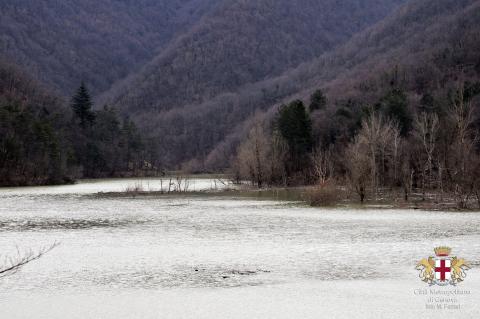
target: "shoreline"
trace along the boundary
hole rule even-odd
[[[404,209],[434,211],[465,212],[480,212],[480,208],[476,207],[473,200],[469,208],[458,208],[452,196],[448,194],[425,193],[425,200],[422,193],[412,193],[408,202],[397,196],[391,194],[385,194],[376,200],[369,198],[364,203],[360,203],[352,194],[343,194],[344,196],[334,201],[324,205],[320,204],[309,204],[308,192],[314,190],[316,186],[278,187],[258,189],[249,185],[242,184],[237,188],[213,189],[209,190],[193,191],[133,191],[111,192],[101,192],[91,195],[92,196],[107,198],[124,197],[153,197],[176,196],[232,196],[241,198],[245,197],[257,199],[299,202],[311,207],[324,208],[381,209]],[[346,193],[345,187],[340,187],[336,190],[340,193]],[[438,196],[442,196],[443,200],[438,200]]]
[[[86,183],[95,183],[103,180],[126,181],[139,181],[139,183],[119,191],[102,191],[83,195],[103,198],[130,197],[195,196],[228,196],[232,197],[298,202],[313,207],[336,208],[371,209],[406,209],[432,211],[480,212],[479,204],[473,196],[468,200],[468,208],[459,208],[452,194],[435,191],[430,191],[423,194],[421,190],[410,193],[408,201],[405,200],[401,189],[379,189],[376,198],[370,194],[362,204],[356,194],[343,185],[333,185],[321,186],[317,185],[257,188],[248,183],[233,184],[226,174],[181,174],[177,172],[170,172],[162,176],[140,176],[80,179],[69,183],[40,185],[18,186],[1,186],[0,189],[20,189],[26,187],[49,187],[75,185]],[[188,184],[193,179],[211,179],[214,183],[211,189],[197,190],[189,190]],[[163,180],[162,190],[149,190],[144,187],[143,182],[147,182],[151,179]],[[171,189],[167,188],[170,183]]]

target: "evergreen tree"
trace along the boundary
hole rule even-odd
[[[325,108],[327,103],[327,99],[322,90],[318,89],[320,90],[317,90],[311,95],[309,109],[310,112],[314,112],[314,111],[323,109]]]
[[[89,93],[84,83],[82,81],[81,85],[73,97],[71,106],[80,122],[80,126],[84,128],[88,125],[92,125],[95,119],[95,115],[92,109],[93,104]]]
[[[464,98],[466,102],[467,102],[471,101],[474,97],[480,94],[480,82],[475,82],[473,83],[469,81],[466,81],[464,86],[465,88]]]
[[[281,107],[278,118],[278,129],[282,136],[288,144],[290,157],[289,172],[290,173],[302,170],[306,165],[308,159],[308,155],[311,151],[313,146],[312,127],[311,120],[302,101],[296,100],[287,105]]]
[[[420,101],[420,104],[419,111],[422,112],[430,113],[435,111],[435,101],[433,97],[430,93],[424,93]]]
[[[411,129],[412,125],[413,119],[408,108],[408,100],[406,95],[404,91],[400,89],[393,89],[381,100],[380,107],[382,112],[389,118],[398,123],[402,136],[406,136]]]

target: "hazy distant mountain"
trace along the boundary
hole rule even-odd
[[[225,164],[244,130],[244,121],[259,110],[265,110],[295,98],[307,98],[312,91],[318,88],[326,88],[331,100],[343,100],[361,95],[363,99],[370,97],[365,103],[373,102],[383,87],[390,85],[391,74],[397,69],[401,71],[401,78],[406,89],[413,93],[420,86],[431,86],[433,91],[439,87],[458,65],[468,65],[474,68],[472,72],[480,73],[480,25],[475,21],[480,21],[480,4],[473,0],[429,0],[427,1],[412,1],[384,20],[355,36],[348,42],[336,49],[286,72],[282,75],[240,87],[232,93],[222,94],[204,103],[171,110],[167,112],[144,112],[137,117],[140,122],[145,124],[149,132],[158,137],[161,149],[165,153],[165,158],[173,163],[180,158],[185,158],[185,154],[215,166]]]
[[[344,1],[322,0],[304,0],[300,1],[282,0],[244,0],[242,1],[225,1],[209,14],[205,15],[200,21],[187,32],[173,41],[141,71],[115,87],[107,96],[112,103],[131,113],[138,113],[150,110],[165,110],[205,101],[220,93],[234,91],[240,86],[278,75],[302,62],[309,60],[349,39],[352,35],[382,18],[392,10],[402,0],[350,0]]]
[[[421,97],[418,92],[438,92],[447,93],[450,85],[456,78],[460,69],[464,70],[466,79],[472,81],[480,81],[480,23],[480,2],[473,0],[427,0],[423,1],[411,1],[387,18],[370,28],[356,35],[346,44],[278,77],[257,83],[239,90],[239,94],[222,96],[203,105],[202,119],[206,119],[210,116],[221,117],[222,105],[231,105],[229,110],[235,110],[235,115],[229,114],[228,118],[239,118],[252,114],[251,105],[255,105],[259,109],[274,111],[278,105],[298,98],[308,101],[309,95],[320,87],[326,91],[333,109],[330,113],[320,115],[320,120],[332,122],[346,120],[332,117],[337,109],[350,100],[357,104],[366,105],[378,102],[379,98],[394,85],[402,87],[417,105]],[[204,158],[213,166],[225,164],[245,129],[240,125],[229,135],[223,136],[215,148]],[[192,123],[199,120],[190,116],[192,112],[187,109],[183,111]]]
[[[70,95],[83,79],[97,94],[107,89],[116,81],[134,71],[154,56],[159,48],[173,38],[175,34],[195,23],[216,2],[212,0],[83,0],[79,1],[67,0],[58,1],[40,0],[0,1],[0,53],[8,57],[27,70],[33,76],[65,95]]]

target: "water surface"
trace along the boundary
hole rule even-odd
[[[413,296],[412,290],[423,286],[413,268],[419,259],[433,254],[432,247],[449,244],[457,255],[467,258],[475,266],[480,266],[480,213],[432,212],[405,210],[362,210],[309,208],[301,203],[228,196],[196,195],[145,197],[108,197],[90,196],[97,192],[121,191],[133,183],[148,184],[149,190],[158,187],[159,180],[150,179],[89,181],[69,186],[0,189],[0,247],[4,253],[12,253],[16,247],[37,249],[57,241],[62,244],[40,260],[26,266],[21,272],[0,280],[0,305],[5,318],[168,318],[292,318],[299,314],[306,318],[321,318],[320,313],[332,316],[370,318],[373,310],[380,318],[407,318],[401,309],[413,304],[412,315],[451,317],[451,312],[429,312],[424,309],[424,300]],[[472,268],[463,287],[472,290],[472,298],[480,299],[480,273]],[[461,317],[479,318],[480,314],[477,304],[465,298]],[[195,190],[211,189],[214,182],[208,179],[199,179],[192,182]],[[366,313],[354,312],[363,307]]]

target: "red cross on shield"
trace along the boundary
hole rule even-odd
[[[451,258],[449,257],[438,257],[434,259],[435,261],[435,278],[437,282],[442,283],[446,283],[450,281],[451,279]]]

